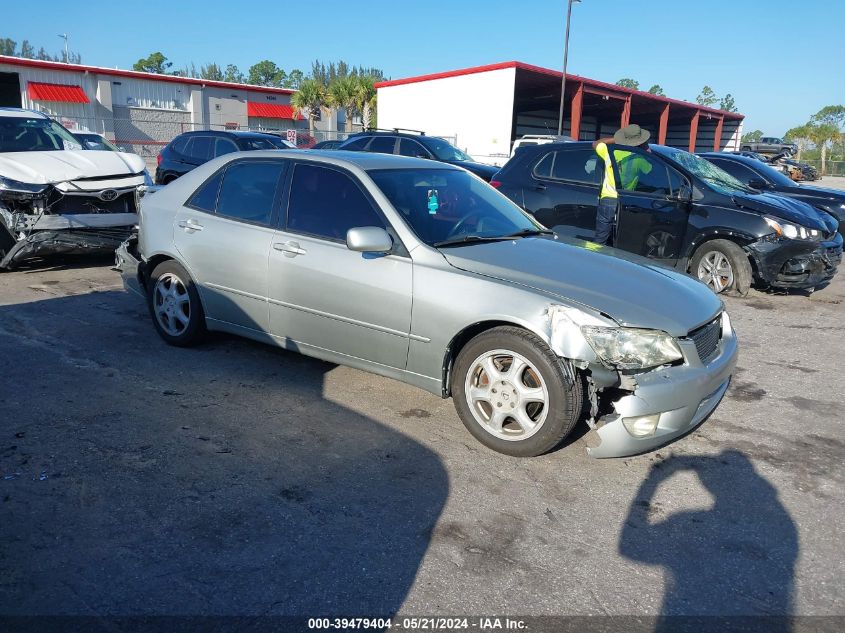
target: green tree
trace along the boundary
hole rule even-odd
[[[247,80],[249,84],[265,86],[271,86],[278,87],[284,79],[285,73],[275,63],[270,60],[262,60],[249,68]]]
[[[329,105],[335,108],[344,110],[345,116],[345,132],[352,132],[352,119],[357,97],[356,93],[357,89],[357,83],[355,79],[349,76],[343,77],[336,77],[329,85],[327,91],[327,96]]]
[[[696,102],[700,105],[707,107],[712,107],[717,104],[719,100],[715,93],[710,86],[705,85],[702,90],[700,94],[696,98]]]
[[[738,110],[734,99],[730,93],[728,93],[721,99],[719,105],[719,109],[729,112],[737,112]]]
[[[807,124],[809,139],[820,149],[821,171],[822,176],[826,174],[826,155],[828,143],[841,139],[842,133],[835,124],[826,122],[818,123],[812,121]]]
[[[617,81],[616,85],[626,88],[635,90],[639,90],[639,82],[631,78],[622,78]]]
[[[754,130],[754,131],[743,134],[741,138],[741,144],[752,143],[759,141],[762,137],[764,133],[760,130]]]
[[[800,161],[802,154],[811,140],[810,138],[811,132],[809,124],[803,124],[805,125],[793,127],[784,134],[784,140],[796,143],[797,147],[796,161]]]
[[[137,71],[154,73],[159,74],[166,74],[168,68],[172,67],[172,62],[167,61],[167,59],[161,52],[157,51],[157,52],[152,53],[146,58],[139,59],[133,66],[133,70]]]
[[[212,81],[223,81],[224,76],[221,67],[214,62],[201,66],[200,71],[200,78]]]
[[[295,89],[299,89],[299,87],[304,78],[304,72],[298,69],[292,69],[284,82],[283,87],[288,88]]]
[[[15,56],[17,49],[17,42],[9,38],[0,38],[0,55]]]
[[[245,75],[241,72],[237,66],[233,64],[227,65],[223,76],[223,80],[228,82],[235,83],[245,83]]]
[[[19,52],[20,57],[31,59],[35,57],[35,51],[33,47],[28,40],[23,40],[21,44],[20,54]]]
[[[303,79],[297,92],[293,94],[291,102],[297,115],[306,115],[309,125],[309,132],[313,137],[314,131],[314,122],[316,117],[326,104],[326,95],[324,86],[318,81],[309,77],[308,79]]]
[[[35,58],[39,60],[52,61],[57,61],[41,46],[36,54]]]
[[[660,96],[665,96],[665,93],[661,86],[657,84],[653,84],[648,90],[649,93]]]

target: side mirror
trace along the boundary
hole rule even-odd
[[[393,241],[389,234],[383,228],[377,227],[356,227],[348,230],[346,240],[347,246],[349,250],[365,253],[387,253],[391,251],[393,247]]]
[[[748,184],[751,187],[759,190],[768,189],[768,183],[761,179],[754,179],[748,182]]]

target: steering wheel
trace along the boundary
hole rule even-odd
[[[476,211],[471,211],[459,220],[452,228],[447,235],[445,239],[451,239],[459,235],[463,234],[462,228],[464,229],[469,220],[476,215]]]

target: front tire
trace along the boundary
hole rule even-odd
[[[506,326],[488,330],[471,339],[458,355],[452,375],[451,390],[458,415],[471,434],[484,445],[503,454],[520,457],[539,456],[557,447],[573,431],[582,410],[583,384],[577,375],[574,385],[569,383],[562,370],[559,359],[536,335],[521,328]]]
[[[691,261],[690,272],[707,285],[717,294],[732,292],[740,296],[746,296],[750,290],[752,279],[752,270],[748,257],[741,247],[732,241],[721,239],[716,239],[702,244],[696,251]]]
[[[205,332],[205,322],[203,310],[195,284],[182,266],[173,260],[162,263],[155,267],[148,283],[148,304],[155,328],[161,337],[170,345],[185,347],[197,344]]]

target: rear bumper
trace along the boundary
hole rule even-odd
[[[693,341],[681,340],[681,346],[687,361],[682,365],[653,371],[636,377],[637,385],[633,392],[614,402],[614,413],[603,417],[597,421],[599,425],[593,432],[601,444],[587,448],[590,456],[598,458],[630,456],[655,449],[689,433],[698,426],[715,410],[728,388],[738,355],[738,343],[726,314],[722,323],[722,335],[718,354],[705,365],[700,361]],[[654,434],[644,437],[635,437],[626,429],[623,418],[657,415],[659,419]],[[596,437],[588,437],[588,443],[594,441]]]
[[[146,280],[144,272],[144,265],[137,251],[137,238],[133,236],[119,245],[115,252],[115,268],[120,274],[122,278],[124,287],[128,291],[142,298],[146,299]]]
[[[751,244],[747,248],[754,260],[758,274],[762,281],[774,287],[787,288],[808,288],[827,282],[834,276],[842,260],[843,244],[842,234],[837,233],[834,238],[821,242],[811,242],[800,240],[769,239],[765,238]]]

